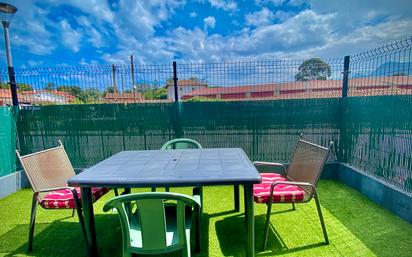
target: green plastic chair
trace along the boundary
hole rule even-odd
[[[131,257],[132,253],[141,254],[162,254],[176,251],[180,251],[183,257],[191,256],[190,245],[190,232],[192,220],[192,215],[199,215],[200,202],[198,197],[193,197],[183,194],[163,192],[149,192],[124,195],[116,197],[110,200],[104,205],[103,210],[106,212],[115,208],[119,216],[122,229],[123,239],[123,257]]]
[[[194,140],[187,138],[179,138],[168,141],[161,148],[161,150],[182,149],[202,149],[202,148],[201,144]],[[202,188],[200,187],[195,187],[194,192],[194,194],[199,194],[201,198],[202,203],[203,203],[203,199]],[[164,189],[168,192],[170,191],[169,186]],[[156,188],[152,187],[152,192],[156,191]]]
[[[176,138],[178,139],[174,139],[167,142],[161,147],[161,150],[180,149],[190,149],[188,148],[202,149],[202,146],[197,141],[187,138]]]

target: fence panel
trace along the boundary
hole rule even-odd
[[[19,112],[22,123],[21,130],[21,136],[24,146],[22,150],[24,154],[41,150],[55,146],[60,138],[63,142],[73,165],[77,168],[83,168],[94,164],[122,150],[134,150],[157,149],[168,139],[174,137],[173,120],[173,104],[154,103],[156,104],[131,104],[123,105],[117,104],[97,105],[70,105],[31,107],[24,108]]]
[[[368,96],[391,95],[412,95],[412,36],[402,40],[393,42],[368,51],[351,56],[350,67],[349,96]]]
[[[0,106],[0,124],[1,122],[0,129],[0,177],[6,175],[10,174],[16,170],[16,155],[14,151],[16,148],[16,128],[14,114],[14,110],[9,107],[4,107]]]
[[[206,147],[242,147],[253,160],[287,161],[300,133],[304,133],[306,138],[327,146],[329,141],[338,139],[339,131],[337,120],[338,114],[338,99],[308,99],[298,100],[243,102],[183,103],[183,105],[175,103],[164,104],[160,103],[148,104],[104,105],[75,105],[28,107],[21,110],[21,120],[24,124],[21,131],[25,146],[24,152],[28,153],[48,148],[56,145],[58,138],[62,140],[75,167],[80,168],[89,166],[122,150],[159,149],[164,142],[176,137],[176,131],[182,131],[182,136],[186,136],[197,140]]]
[[[345,120],[345,126],[342,127],[341,134],[343,135],[345,143],[344,149],[345,155],[343,158],[346,163],[378,178],[382,179],[396,187],[412,193],[412,95],[406,95],[404,96],[386,96],[364,97],[351,97],[344,99],[346,106],[344,114]]]
[[[337,97],[341,97],[343,58],[331,59],[310,58],[312,59],[253,61],[213,63],[176,63],[176,77],[174,77],[172,64],[149,64],[130,65],[70,66],[26,69],[16,68],[15,72],[19,90],[18,94],[19,102],[23,105],[36,105],[91,104],[175,102],[175,86],[174,79],[177,78],[176,87],[179,101],[191,102],[196,101],[248,101]],[[11,97],[8,83],[0,83],[0,100],[5,104],[11,104]],[[0,70],[2,81],[7,81],[7,70]]]

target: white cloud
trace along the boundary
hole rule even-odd
[[[396,40],[404,39],[412,26],[412,19],[406,19],[402,20],[396,19],[389,20],[376,25],[370,25],[359,28],[343,36],[336,36],[326,44],[317,49],[311,49],[311,51],[307,51],[306,55],[315,55],[323,57],[341,57],[345,55],[352,55],[369,50]]]
[[[218,9],[222,9],[226,11],[235,11],[237,8],[237,4],[235,1],[229,0],[228,1],[224,0],[209,0],[209,4],[210,3],[212,7],[214,7]]]
[[[67,20],[63,20],[59,22],[60,27],[62,36],[62,44],[69,49],[76,53],[80,50],[81,44],[82,34],[79,30],[73,29]]]
[[[210,16],[208,16],[208,17],[204,19],[204,25],[205,29],[209,28],[207,27],[214,28],[216,23],[216,19],[214,17]]]
[[[10,25],[10,35],[12,39],[12,49],[15,47],[24,48],[33,53],[38,54],[46,54],[52,52],[57,47],[56,42],[52,40],[53,34],[50,29],[47,17],[48,11],[38,7],[31,2],[27,2],[26,4],[20,7]],[[18,63],[14,64],[18,66]]]
[[[344,35],[367,25],[381,23],[380,21],[389,17],[404,18],[412,17],[411,0],[396,0],[392,1],[374,0],[364,0],[360,1],[356,0],[347,0],[343,1],[339,0],[331,0],[327,1],[317,0],[309,0],[312,10],[319,13],[335,13],[336,17],[333,24],[332,24],[336,32]]]
[[[329,26],[334,16],[330,14],[321,15],[309,10],[302,12],[295,16],[287,20],[283,23],[260,27],[259,27],[251,33],[250,38],[253,42],[257,51],[285,51],[287,50],[292,51],[313,46],[325,44],[333,34],[333,29]]]
[[[79,0],[70,0],[63,2],[52,0],[27,0],[22,4],[17,5],[19,10],[11,25],[12,46],[39,54],[58,55],[54,50],[61,45],[76,53],[85,45],[95,50],[92,57],[108,63],[127,63],[130,54],[134,54],[137,63],[167,63],[176,58],[186,61],[221,61],[225,60],[275,58],[304,58],[315,55],[323,57],[328,56],[341,56],[372,48],[390,41],[403,38],[410,34],[412,23],[412,12],[410,12],[410,0],[397,0],[393,2],[368,0],[362,1],[348,0],[344,1],[332,0],[328,1],[312,0],[302,5],[302,0],[255,0],[261,7],[260,11],[248,13],[241,10],[235,0],[198,0],[217,9],[227,11],[226,16],[235,13],[245,15],[244,22],[239,19],[230,20],[232,33],[210,34],[206,29],[216,27],[216,18],[212,16],[203,19],[188,19],[192,22],[197,21],[191,29],[173,26],[171,18],[187,1],[169,0],[135,1],[121,0],[110,6],[106,1],[93,0],[89,1]],[[64,5],[74,7],[78,10],[72,13],[73,17],[56,21],[51,12]],[[297,4],[311,8],[300,12],[280,9],[275,6]],[[199,17],[195,11],[187,16]]]
[[[285,2],[287,1],[285,0],[255,0],[255,4],[258,5],[266,5],[270,3],[276,6],[280,6],[281,5]]]
[[[102,21],[110,23],[114,22],[115,15],[114,14],[110,9],[109,4],[108,6],[108,1],[94,0],[86,0],[88,1],[80,0],[71,0],[66,2],[66,1],[62,2],[53,0],[48,0],[44,1],[44,0],[41,2],[46,2],[51,5],[58,6],[62,4],[66,4],[70,5],[79,9],[83,12],[92,16],[98,20],[98,21]]]
[[[259,11],[247,14],[245,18],[246,22],[247,25],[258,26],[266,25],[271,23],[273,18],[274,18],[274,14],[267,8],[263,8]]]

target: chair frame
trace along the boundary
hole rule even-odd
[[[124,195],[113,198],[106,203],[103,208],[103,211],[106,212],[116,207],[121,223],[122,231],[123,257],[128,257],[132,255],[132,253],[141,254],[156,254],[167,253],[181,250],[182,256],[187,257],[191,255],[190,250],[190,238],[187,238],[185,230],[186,228],[185,207],[189,206],[194,208],[194,215],[199,215],[200,205],[201,207],[200,199],[196,196],[191,197],[187,195],[177,193],[165,192],[149,192],[145,193],[137,193]],[[177,224],[176,231],[178,233],[179,241],[176,245],[166,246],[162,249],[145,249],[144,237],[142,228],[142,247],[132,247],[130,241],[131,240],[129,228],[130,224],[129,220],[131,215],[135,215],[130,211],[134,201],[139,202],[144,200],[163,200],[161,201],[173,200],[177,200],[176,209],[177,213],[176,214]],[[165,206],[168,206],[167,202],[163,202],[163,213],[165,210]],[[138,202],[137,206],[137,211],[141,208]],[[195,224],[198,230],[200,224]],[[196,218],[194,219],[196,223]]]
[[[169,148],[167,147],[172,146],[176,147],[175,146],[176,144],[183,143],[191,144],[195,146],[196,146],[196,148],[202,149],[202,148],[201,144],[196,141],[192,139],[186,138],[177,138],[166,142],[161,148],[161,150],[166,150],[171,149]],[[173,149],[175,149],[176,148],[170,148]]]
[[[268,237],[268,233],[270,221],[271,212],[273,201],[273,195],[276,185],[281,184],[298,186],[304,190],[310,195],[302,201],[294,202],[295,201],[281,202],[274,202],[279,204],[284,203],[292,203],[293,210],[295,210],[295,203],[306,203],[312,200],[312,198],[315,199],[316,206],[324,238],[326,244],[329,244],[329,241],[326,228],[317,193],[316,186],[318,182],[325,163],[329,155],[330,151],[333,146],[333,142],[330,142],[329,148],[324,147],[301,139],[299,139],[298,143],[295,147],[294,155],[299,146],[299,143],[302,143],[325,150],[326,153],[322,161],[322,164],[317,172],[317,175],[314,183],[313,184],[306,182],[293,181],[288,175],[288,169],[284,164],[280,163],[276,163],[255,161],[254,164],[256,168],[263,166],[277,168],[282,168],[283,176],[289,181],[276,181],[272,183],[270,189],[269,201],[270,202],[266,203],[267,207],[266,222],[265,220],[264,234],[262,248],[264,250],[266,249]],[[313,189],[309,192],[305,187]],[[264,171],[259,173],[265,173]]]
[[[177,146],[175,145],[181,143],[192,144],[195,148],[199,149],[203,149],[203,148],[200,143],[192,139],[186,138],[175,138],[177,139],[170,140],[165,143],[161,148],[161,150],[170,150],[169,146]],[[203,189],[201,186],[193,188],[195,189],[194,194],[195,194],[199,195],[201,200],[201,204],[203,204]],[[165,191],[169,193],[170,189],[169,187],[165,187]],[[157,188],[153,187],[151,189],[152,192],[155,192]],[[170,149],[174,149],[176,148],[172,148]]]
[[[28,244],[27,252],[31,252],[33,248],[33,243],[34,231],[36,216],[37,205],[40,205],[41,199],[40,194],[65,189],[69,189],[73,196],[75,205],[75,209],[73,209],[72,216],[74,216],[74,210],[76,209],[85,242],[87,241],[85,230],[84,218],[82,212],[81,204],[80,199],[77,192],[75,188],[64,185],[57,187],[50,188],[37,190],[37,187],[32,179],[31,174],[28,170],[24,162],[24,159],[32,157],[49,152],[59,150],[61,149],[67,159],[68,163],[71,167],[70,161],[64,148],[62,142],[58,139],[59,146],[51,148],[37,152],[21,156],[18,150],[16,150],[16,154],[26,174],[32,188],[33,192],[31,210],[29,227]],[[76,175],[72,167],[73,176]],[[54,210],[62,210],[57,208]]]

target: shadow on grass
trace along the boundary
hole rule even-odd
[[[216,222],[216,232],[223,255],[228,256],[245,256],[246,239],[244,217],[242,214],[227,217]],[[258,256],[270,256],[281,255],[289,253],[293,253],[313,248],[321,247],[325,245],[323,242],[319,243],[301,246],[293,248],[288,248],[273,226],[270,226],[269,230],[269,234],[267,247],[268,251],[262,251],[263,237],[263,231],[266,215],[255,216],[255,250]],[[273,212],[274,213],[288,212],[291,210],[285,210],[287,211]]]
[[[55,257],[59,256],[63,257],[86,256],[86,248],[80,226],[77,222],[67,222],[62,219],[49,223],[37,223],[35,226],[35,233],[33,243],[33,252],[27,252],[28,224],[18,225],[6,233],[0,236],[0,255],[9,257],[22,255],[44,257]],[[121,256],[121,252],[122,236],[120,224],[117,214],[97,214],[95,217],[98,251],[100,257],[104,257]],[[205,213],[202,218],[201,238],[202,242],[202,252],[194,256],[208,256],[209,240],[209,216]],[[179,256],[176,252],[159,256]],[[192,250],[194,245],[192,241]]]

